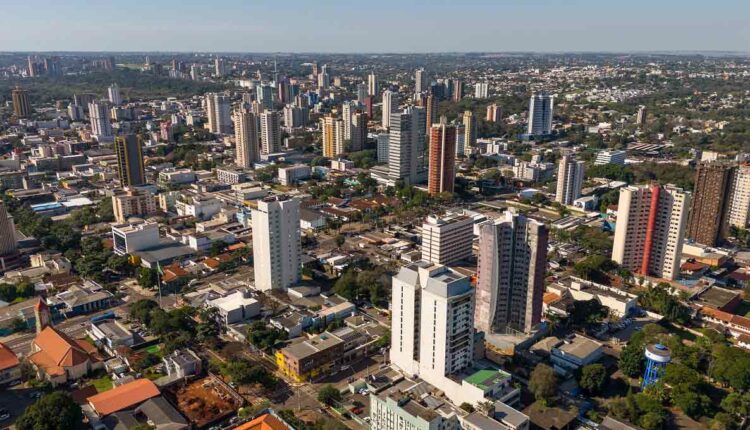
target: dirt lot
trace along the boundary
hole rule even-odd
[[[184,386],[175,389],[174,394],[179,411],[189,419],[197,427],[202,427],[226,417],[237,411],[241,404],[224,386],[211,377],[207,377],[192,382]]]

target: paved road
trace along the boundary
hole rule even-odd
[[[7,420],[0,422],[0,429],[4,429],[9,428],[23,411],[35,401],[35,400],[28,395],[36,390],[24,388],[19,383],[19,385],[0,390],[0,407],[8,409],[11,415],[11,417]]]

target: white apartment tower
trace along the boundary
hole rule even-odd
[[[106,105],[102,104],[98,101],[95,100],[90,102],[88,106],[91,125],[92,134],[98,137],[113,137],[113,131],[108,114],[108,109]]]
[[[546,135],[552,133],[553,103],[554,105],[553,97],[545,93],[539,93],[537,94],[533,94],[530,99],[528,119],[528,128],[527,133],[531,135]]]
[[[478,99],[484,99],[488,98],[488,94],[489,86],[488,82],[484,81],[486,82],[479,82],[475,84],[475,98]]]
[[[388,156],[388,175],[391,182],[401,180],[408,184],[414,184],[422,182],[426,179],[425,134],[426,121],[424,108],[416,107],[411,107],[400,113],[392,113],[390,119],[390,124]]]
[[[653,276],[673,280],[678,277],[681,257],[681,251],[685,234],[690,202],[690,193],[672,185],[662,186],[654,184],[651,185],[629,186],[620,190],[617,219],[612,255],[612,260],[633,272],[645,276]]]
[[[397,112],[399,102],[397,94],[389,90],[383,91],[382,102],[382,125],[384,128],[388,128],[392,125],[390,125],[391,114]]]
[[[271,154],[281,152],[281,136],[279,114],[275,111],[265,111],[260,114],[260,126],[261,146],[263,154]]]
[[[208,128],[211,133],[224,134],[229,134],[231,131],[231,126],[230,101],[227,95],[219,93],[208,93],[205,98],[206,104],[206,109],[208,120]]]
[[[564,205],[572,205],[576,199],[580,198],[584,177],[585,163],[581,161],[576,161],[571,155],[566,155],[561,158],[559,163],[557,183],[557,188],[555,200]]]
[[[488,334],[520,331],[528,334],[541,321],[547,254],[548,231],[544,224],[512,212],[506,212],[504,218],[487,221],[479,225],[479,253],[477,274],[475,324],[476,328]]]
[[[401,268],[392,281],[392,328],[390,357],[391,363],[409,375],[418,375],[429,383],[438,384],[442,378],[472,366],[474,350],[473,336],[474,291],[471,286],[469,278],[440,265],[435,265],[425,261],[420,261]]]
[[[374,72],[371,72],[368,76],[368,95],[373,97],[377,95],[378,93],[378,88],[376,76]]]
[[[421,259],[437,264],[450,265],[471,257],[472,253],[473,231],[473,218],[460,214],[451,214],[441,217],[434,215],[428,216],[422,226],[422,232]]]
[[[728,225],[742,229],[746,229],[750,223],[750,165],[742,164],[735,169],[730,186],[729,201],[726,217]]]
[[[109,100],[112,105],[116,106],[121,105],[122,101],[119,88],[117,84],[113,83],[112,85],[108,87],[108,98]]]
[[[301,250],[299,201],[283,196],[275,196],[258,201],[257,209],[251,209],[252,222],[255,282],[255,288],[263,291],[284,289],[299,281],[301,265]]]
[[[427,75],[424,68],[420,68],[415,71],[415,93],[420,94],[427,91],[429,84]]]
[[[239,109],[234,112],[233,116],[235,135],[235,141],[236,165],[241,168],[252,168],[255,162],[260,161],[259,140],[257,126],[258,123],[256,114]]]

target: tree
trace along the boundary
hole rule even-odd
[[[340,391],[331,385],[329,384],[320,389],[318,396],[318,401],[327,405],[332,406],[340,402],[342,398]]]
[[[471,413],[475,411],[475,410],[474,406],[467,402],[463,402],[459,407],[463,410],[469,413]]]
[[[82,428],[83,413],[80,407],[72,398],[69,394],[61,391],[57,391],[50,394],[44,395],[21,414],[16,422],[16,428],[20,430],[72,430]]]
[[[340,234],[336,236],[335,241],[338,248],[341,248],[344,244],[346,240],[346,239],[342,234],[341,236]]]
[[[218,311],[215,307],[211,307],[201,310],[199,313],[200,321],[196,327],[196,337],[199,342],[209,344],[214,346],[218,343],[220,335],[225,331]]]
[[[595,363],[587,365],[582,368],[579,383],[581,388],[590,394],[596,394],[600,393],[606,381],[607,373],[606,368],[601,364]]]
[[[529,389],[534,395],[537,400],[547,404],[554,397],[556,392],[557,378],[552,368],[544,364],[538,364],[531,373],[529,381]]]
[[[138,284],[142,287],[147,289],[151,289],[157,286],[158,276],[155,270],[147,268],[141,267],[138,272]]]
[[[147,326],[150,324],[151,318],[151,312],[155,309],[159,308],[158,304],[154,301],[149,299],[141,299],[131,305],[129,313],[130,317],[139,321]]]
[[[568,322],[575,327],[582,327],[586,325],[591,325],[599,322],[608,315],[608,310],[596,298],[588,300],[582,301],[577,300],[573,302],[569,311]]]
[[[737,427],[737,423],[735,419],[729,414],[724,412],[718,412],[714,417],[712,421],[711,420],[710,430],[735,430]]]
[[[223,369],[223,373],[230,377],[232,381],[238,384],[259,384],[272,389],[279,381],[263,366],[254,363],[246,359],[239,359],[227,362]]]
[[[691,391],[688,385],[682,384],[672,389],[672,400],[673,404],[681,409],[684,413],[692,418],[697,419],[706,413],[711,407],[711,400],[704,394],[699,392]]]

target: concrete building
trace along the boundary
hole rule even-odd
[[[439,386],[442,379],[449,375],[455,374],[471,366],[473,359],[474,328],[472,318],[474,310],[474,293],[468,277],[460,275],[443,266],[424,261],[420,261],[401,268],[398,274],[393,277],[392,330],[390,356],[391,363],[409,375],[418,375],[428,382]]]
[[[513,169],[514,177],[522,180],[534,182],[542,182],[552,177],[555,167],[553,163],[536,163],[517,160]]]
[[[729,191],[729,200],[726,221],[729,226],[733,226],[742,229],[747,229],[750,224],[750,165],[746,164],[741,164],[735,171],[732,179]]]
[[[646,107],[644,106],[640,106],[637,112],[636,119],[636,124],[640,127],[644,127],[647,123],[647,118],[648,112]]]
[[[4,344],[0,342],[0,386],[4,386],[7,384],[15,383],[21,379],[21,370],[20,361],[15,353],[8,347]]]
[[[605,150],[598,152],[595,161],[594,165],[603,165],[610,164],[621,165],[625,165],[626,151],[620,150]]]
[[[17,234],[12,216],[8,213],[4,202],[0,202],[0,267],[3,271],[16,265],[17,253]]]
[[[505,218],[485,222],[479,225],[479,253],[477,273],[475,327],[486,333],[504,333],[507,329],[528,333],[541,321],[547,256],[548,231],[544,224],[512,212],[505,212]]]
[[[717,246],[728,234],[728,225],[725,221],[725,217],[732,202],[730,191],[735,166],[729,163],[717,162],[704,162],[697,166],[694,189],[691,204],[691,208],[686,231],[686,237],[698,243],[709,246]]]
[[[486,115],[486,121],[491,122],[497,123],[502,121],[502,108],[495,103],[491,103],[493,104],[488,105]]]
[[[279,121],[279,114],[275,111],[265,111],[260,114],[260,125],[261,147],[262,154],[271,154],[281,152],[281,133]]]
[[[208,121],[208,129],[211,133],[222,134],[230,134],[232,125],[231,121],[230,106],[230,99],[228,95],[220,93],[208,93],[205,97],[206,109]]]
[[[464,152],[469,148],[476,146],[477,140],[478,127],[476,118],[471,110],[466,110],[463,115],[463,128],[464,130],[463,147]]]
[[[235,324],[260,315],[261,309],[261,305],[259,301],[252,297],[249,291],[235,291],[234,293],[207,302],[207,307],[212,307],[217,309],[224,325]]]
[[[277,351],[275,357],[277,366],[282,373],[296,382],[308,382],[328,373],[343,357],[345,350],[345,344],[344,340],[329,332],[325,332],[308,340],[301,340],[293,343]]]
[[[415,70],[415,93],[420,94],[427,91],[429,86],[428,77],[427,73],[425,72],[424,68],[419,68]]]
[[[663,186],[653,184],[649,186],[629,186],[621,189],[618,205],[617,220],[612,255],[612,260],[636,274],[673,280],[678,278],[682,245],[685,234],[691,194],[671,185]]]
[[[425,123],[424,108],[412,107],[407,109],[402,113],[395,113],[391,115],[390,124],[388,157],[388,177],[393,183],[400,180],[407,184],[417,184],[423,182],[426,178],[426,169],[424,153],[425,145]]]
[[[584,178],[585,163],[582,161],[577,161],[570,155],[565,155],[560,160],[558,169],[557,186],[555,201],[565,205],[573,205],[574,201],[580,197]]]
[[[393,92],[389,90],[383,91],[382,100],[382,125],[385,129],[391,127],[391,123],[390,123],[392,115],[398,111],[398,107],[399,103],[398,94]]]
[[[88,104],[90,122],[92,135],[96,136],[97,139],[105,139],[113,137],[113,132],[108,113],[108,109],[106,105],[100,103],[95,100]]]
[[[132,224],[128,223],[120,224],[116,224],[112,226],[112,231],[114,252],[119,255],[129,254],[138,251],[148,250],[159,245],[159,227],[158,223],[152,222],[141,222]]]
[[[126,188],[124,191],[116,193],[112,197],[113,212],[117,223],[122,224],[126,222],[129,217],[144,217],[158,213],[157,199],[155,195],[146,190],[141,190],[134,188]]]
[[[597,361],[603,356],[603,348],[602,344],[596,341],[580,335],[576,335],[572,338],[567,338],[551,349],[550,357],[555,371],[562,374],[570,374],[575,372],[582,367]]]
[[[421,252],[423,260],[442,265],[450,265],[472,257],[473,227],[473,218],[460,214],[450,214],[446,216],[440,217],[433,215],[427,217],[422,225],[422,241]]]
[[[123,136],[118,136],[115,140],[115,150],[117,157],[118,172],[121,186],[124,187],[142,185],[146,182],[144,165],[144,161],[141,142],[137,136],[133,134],[128,134]]]
[[[388,133],[379,133],[377,136],[377,161],[380,163],[387,163],[389,159],[388,152],[389,145],[389,141],[390,137]]]
[[[27,90],[20,89],[17,85],[12,91],[11,95],[12,99],[14,115],[18,118],[28,118],[32,115],[32,110]]]
[[[321,119],[322,140],[323,157],[334,158],[345,151],[344,144],[344,121],[331,115],[328,115]]]
[[[275,289],[285,289],[299,280],[301,267],[301,253],[299,201],[285,196],[268,198],[258,201],[257,209],[252,209],[252,223],[255,278],[255,288],[264,291]]]
[[[376,76],[374,72],[371,72],[368,76],[368,87],[367,85],[368,92],[368,96],[377,96],[378,92],[378,87],[377,80]]]
[[[310,166],[302,164],[286,167],[282,167],[278,169],[278,174],[279,182],[283,185],[287,186],[296,184],[299,180],[309,179],[311,176],[311,170]]]
[[[488,94],[489,86],[488,82],[479,82],[475,84],[475,92],[474,97],[477,99],[484,99],[488,98]]]
[[[367,141],[368,123],[368,114],[358,111],[352,114],[352,118],[350,142],[349,148],[346,148],[348,152],[357,152],[363,150]]]
[[[430,127],[429,157],[428,176],[428,192],[433,195],[445,192],[453,194],[455,181],[455,154],[456,130],[455,126],[448,125],[445,117],[442,117],[440,123]]]
[[[122,103],[122,99],[121,97],[119,88],[117,84],[113,83],[112,85],[108,87],[108,97],[109,101],[113,106],[117,106],[121,104]]]
[[[258,118],[256,114],[239,109],[234,112],[233,116],[235,136],[235,148],[236,158],[235,163],[238,167],[247,169],[254,167],[254,164],[260,160],[260,150],[258,130]]]
[[[551,134],[552,130],[553,107],[554,103],[552,96],[545,93],[538,93],[531,96],[529,105],[528,126],[527,133],[530,135],[546,135]]]

